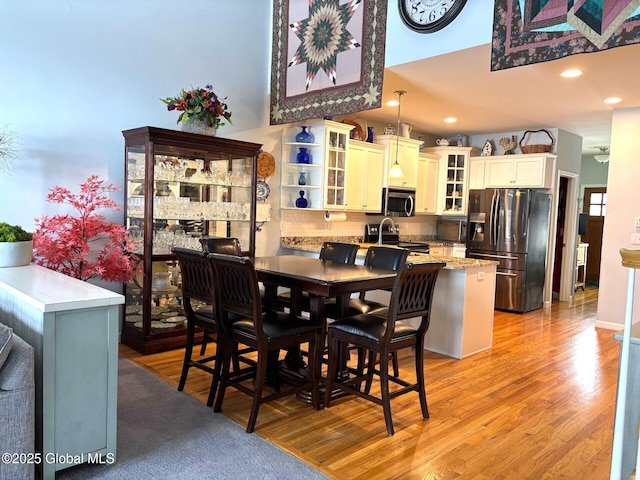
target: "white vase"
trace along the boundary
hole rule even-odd
[[[212,136],[215,136],[217,132],[217,127],[212,127],[207,125],[206,121],[197,119],[190,119],[181,123],[181,130],[185,132],[194,133]]]
[[[12,267],[25,266],[32,262],[33,250],[33,240],[28,241],[14,242],[0,242],[0,268],[5,267]]]

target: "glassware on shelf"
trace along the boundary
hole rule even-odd
[[[296,163],[303,164],[310,164],[311,162],[310,156],[307,150],[307,148],[303,147],[299,147],[299,152],[296,157]]]
[[[302,172],[300,172],[298,180],[298,185],[306,185],[307,181],[306,178],[306,174],[303,170]]]
[[[295,203],[297,208],[306,208],[308,205],[308,201],[304,197],[305,193],[304,189],[299,191],[300,198],[297,199]]]
[[[303,143],[313,143],[314,139],[313,135],[311,133],[307,132],[307,126],[301,126],[302,130],[295,136],[296,142]]]

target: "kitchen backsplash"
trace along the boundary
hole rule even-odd
[[[376,223],[382,220],[382,216],[371,216],[361,213],[346,212],[346,221],[332,222],[327,222],[323,211],[308,211],[284,209],[281,212],[281,237],[330,237],[327,239],[337,241],[341,238],[362,238],[364,234],[364,226],[369,223]],[[395,223],[400,226],[401,236],[417,240],[427,240],[435,238],[438,217],[432,216],[418,216],[409,218],[394,218]]]

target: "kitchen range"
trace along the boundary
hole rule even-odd
[[[382,235],[382,245],[392,245],[401,248],[405,248],[415,253],[429,254],[429,244],[425,242],[404,242],[399,240],[400,234],[400,227],[391,222],[383,222],[379,223],[365,225],[364,238],[364,243],[378,243],[381,235]]]

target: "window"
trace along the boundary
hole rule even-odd
[[[607,193],[593,193],[590,195],[589,214],[591,216],[605,216],[606,212],[606,201]]]

